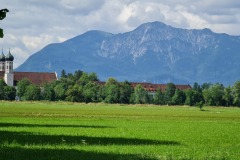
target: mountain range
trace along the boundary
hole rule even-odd
[[[77,70],[81,70],[87,72],[95,72],[98,76],[100,80],[106,80],[110,77],[113,77],[120,81],[128,80],[129,81],[160,83],[165,83],[172,82],[176,84],[180,84],[184,83],[191,84],[195,82],[201,83],[208,82],[214,83],[218,82],[227,85],[231,85],[238,80],[240,80],[240,36],[233,36],[226,34],[215,33],[208,29],[185,29],[173,27],[160,22],[150,22],[141,25],[132,31],[124,33],[114,34],[101,31],[93,30],[60,43],[49,44],[45,47],[31,56],[21,65],[14,70],[19,71],[50,72],[57,72],[59,75],[63,69],[69,74]]]

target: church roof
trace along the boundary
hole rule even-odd
[[[57,80],[57,76],[56,73],[42,72],[13,72],[14,76],[14,86],[16,86],[18,81],[19,81],[25,78],[28,79],[29,79],[30,82],[36,85],[43,85],[45,83],[50,82],[56,80]]]
[[[10,49],[9,52],[5,57],[5,60],[8,61],[13,61],[14,59],[13,55],[10,53]]]
[[[28,79],[29,79],[30,82],[36,85],[39,85],[40,86],[44,84],[45,83],[53,81],[58,79],[56,74],[55,73],[41,72],[13,72],[14,76],[14,86],[16,86],[18,81],[19,81],[25,78]],[[3,79],[4,79],[4,75],[5,73],[4,71],[0,71],[0,78]]]
[[[4,62],[5,60],[5,54],[4,56],[3,51],[0,55],[0,62]]]

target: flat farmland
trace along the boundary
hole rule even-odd
[[[133,159],[140,160],[194,160],[211,159],[215,160],[232,159],[236,160],[240,158],[240,108],[208,107],[204,107],[204,111],[200,111],[199,108],[184,106],[167,106],[104,104],[100,103],[96,104],[88,104],[57,102],[53,103],[43,102],[10,102],[0,101],[0,160],[72,160],[93,160],[97,159],[104,160],[108,159],[117,160],[129,160]]]

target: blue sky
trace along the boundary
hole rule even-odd
[[[8,8],[10,11],[5,19],[1,21],[0,25],[4,30],[5,37],[0,40],[0,47],[3,48],[3,52],[7,53],[10,47],[15,58],[14,62],[16,67],[23,63],[28,57],[41,49],[48,44],[61,42],[90,30],[101,30],[113,33],[120,33],[132,30],[144,22],[160,21],[175,27],[190,29],[196,29],[209,28],[213,31],[219,33],[225,33],[233,35],[240,35],[240,0],[26,0],[22,1],[18,0],[0,0],[1,8]]]

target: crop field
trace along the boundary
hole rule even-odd
[[[8,102],[2,101],[0,104],[0,160],[79,160],[129,160],[133,159],[140,160],[209,160],[222,160],[227,159],[235,160],[240,159],[240,108],[204,107],[204,111],[200,111],[199,108],[194,107],[182,106],[175,107],[171,106],[133,105],[107,104],[86,104],[59,102],[52,103],[44,102]]]

